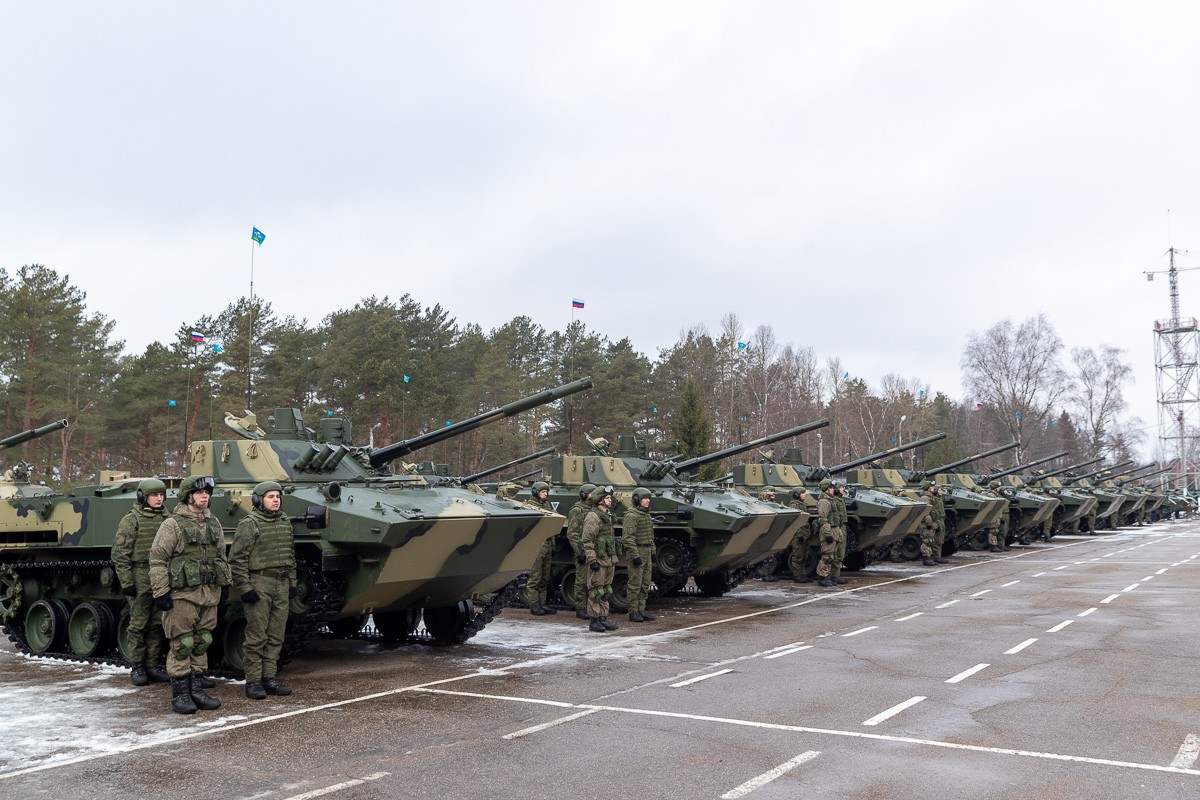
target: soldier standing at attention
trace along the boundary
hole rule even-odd
[[[838,563],[838,551],[840,531],[837,525],[838,519],[836,509],[834,484],[828,479],[823,479],[819,485],[821,496],[817,505],[818,528],[820,539],[820,561],[817,568],[820,586],[825,587],[835,586],[835,582],[832,578],[835,567]]]
[[[655,549],[653,535],[653,524],[649,511],[652,496],[650,490],[640,486],[632,492],[633,506],[623,517],[623,540],[629,558],[627,591],[630,622],[652,621],[657,618],[645,610],[651,578]]]
[[[243,650],[246,697],[257,700],[264,699],[269,695],[287,696],[293,692],[291,687],[277,680],[276,675],[289,613],[289,600],[296,596],[297,576],[292,521],[282,511],[282,486],[274,481],[264,481],[255,486],[251,495],[252,511],[241,520],[235,533],[229,559],[234,594],[241,596],[246,622]]]
[[[587,561],[582,542],[582,531],[584,518],[595,507],[590,498],[591,492],[597,488],[594,484],[585,483],[579,489],[580,502],[573,505],[567,515],[566,531],[568,542],[574,554],[576,563],[576,573],[573,589],[573,601],[578,619],[589,619],[586,608],[587,586],[585,567]]]
[[[936,529],[933,552],[933,556],[936,563],[950,563],[941,556],[944,550],[946,530],[946,522],[945,507],[943,499],[943,488],[935,482],[931,482],[930,490],[933,497],[933,510]]]
[[[946,563],[941,557],[941,542],[944,538],[944,506],[940,497],[940,491],[936,483],[927,480],[923,486],[929,495],[925,498],[930,505],[925,528],[922,535],[921,552],[924,566],[935,566],[939,563]]]
[[[845,486],[841,484],[834,484],[834,494],[832,498],[835,508],[839,536],[837,558],[833,568],[832,581],[836,584],[844,584],[848,581],[840,576],[848,545],[848,516],[846,504],[844,500]]]
[[[211,710],[220,707],[220,701],[206,693],[201,683],[202,674],[208,667],[207,652],[217,620],[222,587],[231,584],[230,571],[221,527],[208,510],[214,483],[210,476],[193,476],[184,480],[179,487],[179,502],[173,515],[162,523],[151,546],[149,572],[155,607],[162,611],[163,629],[170,642],[166,664],[172,687],[172,708],[180,714],[193,714],[200,708]]]
[[[552,563],[552,555],[554,543],[553,537],[544,542],[530,570],[526,588],[526,597],[532,615],[539,616],[558,613],[556,609],[547,606],[547,592]],[[549,484],[543,481],[537,481],[532,485],[530,503],[549,513],[552,509],[548,501]]]
[[[158,479],[144,479],[138,485],[135,504],[118,525],[110,557],[123,592],[128,598],[129,613],[128,636],[128,657],[131,664],[131,682],[136,686],[144,686],[152,681],[162,683],[170,680],[165,670],[159,666],[162,649],[161,613],[155,607],[150,581],[149,556],[151,545],[158,530],[167,517],[165,507],[166,485]]]
[[[595,632],[615,631],[619,627],[607,621],[612,584],[618,552],[618,544],[614,533],[611,509],[613,502],[613,490],[611,486],[594,489],[589,498],[594,507],[589,511],[584,519],[581,540],[588,566],[588,589],[587,612],[591,622],[588,630]]]
[[[819,559],[819,537],[816,527],[811,524],[806,524],[797,530],[791,543],[791,553],[789,557],[789,566],[792,573],[794,582],[801,583],[811,582]],[[792,498],[787,507],[802,511],[808,511],[805,502],[806,491],[802,486],[792,490]]]

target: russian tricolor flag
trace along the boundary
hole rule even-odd
[[[584,301],[579,299],[572,299],[572,308],[584,309],[585,305]]]
[[[206,338],[204,334],[197,332],[191,332],[191,340],[195,342],[203,342]]]

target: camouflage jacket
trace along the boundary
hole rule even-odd
[[[843,498],[835,495],[833,501],[835,509],[836,519],[834,526],[845,530],[848,522],[848,517],[846,504]]]
[[[944,501],[940,496],[934,495],[930,495],[928,499],[931,505],[930,517],[935,529],[940,529],[944,527],[945,519]]]
[[[281,512],[272,513],[259,509],[255,509],[241,520],[235,533],[229,557],[233,591],[239,594],[251,590],[250,573],[266,569],[282,570],[286,572],[289,586],[295,587],[297,583],[292,521]]]
[[[597,561],[605,561],[609,563],[618,556],[618,544],[614,532],[612,517],[609,511],[595,505],[584,519],[581,538],[582,546],[588,562]]]
[[[194,512],[184,504],[179,505],[172,516],[165,520],[159,528],[150,550],[150,578],[153,595],[159,597],[169,592],[192,598],[203,604],[215,604],[220,598],[220,587],[229,585],[232,580],[221,527],[208,510]]]
[[[645,547],[650,547],[654,546],[653,531],[653,524],[649,511],[634,507],[624,515],[622,523],[623,533],[622,537],[626,546]]]
[[[585,500],[572,506],[567,515],[566,533],[569,541],[579,542],[582,534],[583,524],[585,518],[589,512],[596,509],[596,505],[589,501]]]
[[[819,521],[819,533],[821,536],[830,535],[835,535],[835,532],[838,527],[834,500],[823,493],[817,504],[817,517]]]
[[[135,587],[135,572],[148,570],[151,545],[158,530],[167,517],[165,509],[152,509],[135,503],[134,508],[122,519],[118,526],[110,556],[119,582],[122,587]]]

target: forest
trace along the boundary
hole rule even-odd
[[[836,354],[818,355],[809,347],[779,342],[770,325],[746,330],[732,313],[710,326],[699,320],[667,348],[649,357],[626,337],[615,341],[577,321],[560,331],[545,329],[522,315],[490,331],[410,296],[370,296],[315,323],[278,313],[267,300],[242,297],[218,315],[189,320],[134,355],[113,337],[114,319],[87,306],[85,294],[50,267],[35,264],[0,272],[0,375],[5,436],[66,417],[69,427],[9,449],[3,464],[32,464],[34,479],[61,489],[94,482],[101,470],[124,470],[136,475],[179,475],[191,440],[230,437],[224,413],[252,410],[262,419],[277,408],[300,407],[310,428],[321,415],[352,419],[355,444],[380,446],[462,420],[533,393],[591,375],[594,389],[420,450],[412,459],[449,464],[451,474],[464,475],[553,445],[562,453],[592,453],[587,437],[638,436],[655,456],[704,454],[826,416],[832,424],[822,432],[774,447],[800,446],[808,463],[836,464],[939,431],[947,437],[919,451],[916,463],[932,466],[1017,439],[1022,461],[1068,449],[1074,462],[1098,455],[1124,461],[1138,445],[1140,420],[1127,418],[1123,391],[1132,371],[1121,350],[1106,346],[1067,349],[1044,314],[1016,322],[1006,319],[966,336],[960,366],[970,399],[956,399],[916,377],[886,374],[873,386],[847,372]]]

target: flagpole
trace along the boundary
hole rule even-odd
[[[249,316],[248,343],[247,376],[247,388],[246,407],[247,411],[252,410],[252,398],[251,394],[252,388],[252,360],[254,313],[254,250],[257,243],[252,234],[251,249],[250,282],[250,297],[248,310]]]

